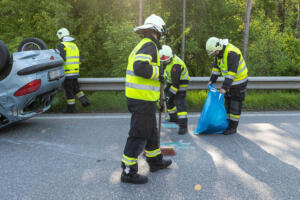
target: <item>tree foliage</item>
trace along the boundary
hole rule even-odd
[[[0,39],[4,41],[12,52],[16,50],[19,43],[26,37],[38,37],[44,40],[50,48],[55,48],[58,42],[56,31],[62,27],[68,28],[79,46],[83,60],[81,71],[81,77],[124,77],[126,69],[128,56],[132,49],[139,41],[139,37],[133,32],[133,28],[138,24],[138,0],[67,0],[63,1],[53,0],[0,0]],[[299,0],[260,0],[253,2],[250,25],[248,56],[247,63],[250,75],[265,76],[274,75],[283,76],[287,75],[294,76],[300,75],[300,40],[295,38],[298,15]],[[228,38],[231,42],[242,50],[243,46],[244,19],[246,8],[247,0],[187,0],[186,4],[185,61],[192,76],[209,76],[211,69],[212,59],[208,57],[204,47],[208,38],[212,36],[223,38]],[[182,0],[143,0],[143,19],[153,13],[161,16],[166,22],[169,29],[169,34],[165,41],[166,44],[170,45],[176,54],[181,55],[182,21]]]

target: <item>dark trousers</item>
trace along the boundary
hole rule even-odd
[[[169,110],[174,108],[175,106],[177,111],[178,112],[173,113],[169,113],[171,119],[174,118],[172,119],[176,118],[177,120],[177,124],[181,127],[186,128],[188,123],[187,112],[186,96],[186,91],[178,91],[174,98],[167,102],[167,109]],[[166,88],[166,91],[168,91],[168,88]],[[183,114],[185,115],[180,115]]]
[[[63,83],[64,92],[67,99],[67,100],[74,99],[75,101],[75,96],[81,92],[79,87],[78,80],[77,78],[66,78]]]
[[[233,86],[226,92],[225,97],[225,106],[227,113],[227,114],[229,121],[229,127],[233,128],[237,128],[240,117],[242,110],[242,106],[243,102],[245,99],[245,97],[247,89],[247,83],[248,82]]]
[[[130,129],[128,135],[127,141],[124,150],[124,154],[128,157],[133,158],[137,158],[140,153],[144,150],[144,147],[147,151],[151,151],[159,148],[159,138],[158,131],[156,125],[156,103],[152,102],[133,100],[134,101],[127,100],[128,106],[128,110],[132,113],[131,120]]]

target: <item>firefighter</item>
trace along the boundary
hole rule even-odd
[[[57,31],[57,35],[61,43],[58,44],[57,48],[59,51],[61,56],[64,60],[65,61],[64,65],[65,75],[65,81],[63,82],[63,86],[65,94],[67,101],[67,107],[62,111],[65,113],[72,113],[76,112],[75,103],[75,97],[79,99],[82,105],[82,106],[87,107],[86,106],[90,105],[90,101],[88,99],[82,91],[80,91],[78,81],[79,73],[79,69],[80,59],[79,50],[76,44],[74,43],[75,39],[71,37],[69,32],[66,28],[62,28]]]
[[[209,84],[213,83],[217,80],[219,75],[225,76],[225,78],[220,90],[220,93],[225,94],[225,107],[227,111],[227,116],[229,123],[228,128],[224,131],[223,135],[228,135],[236,133],[241,114],[242,108],[242,103],[245,99],[247,89],[248,75],[248,70],[244,59],[240,50],[228,41],[228,39],[221,39],[214,37],[212,37],[207,40],[206,45],[206,49],[209,56],[215,55],[215,60],[210,79]]]
[[[151,172],[166,168],[171,165],[172,161],[163,159],[163,156],[160,150],[159,136],[156,124],[156,103],[159,99],[160,95],[160,81],[164,82],[164,75],[163,70],[160,66],[160,61],[158,53],[158,49],[160,49],[160,45],[159,41],[161,36],[167,32],[167,29],[164,21],[158,16],[153,14],[145,20],[144,25],[135,28],[134,32],[141,35],[142,39],[133,50],[129,56],[126,74],[125,93],[126,93],[128,109],[132,113],[130,128],[124,151],[121,165],[123,170],[121,177],[122,182],[137,184],[143,184],[148,182],[148,177],[138,174],[138,156],[145,148],[146,160],[149,165]]]
[[[167,45],[163,45],[161,50],[159,52],[160,59],[164,66],[165,76],[166,74],[167,84],[165,89],[166,99],[165,97],[168,112],[169,116],[169,121],[177,123],[179,125],[179,129],[178,134],[185,134],[187,131],[188,118],[187,117],[187,107],[185,99],[188,86],[190,78],[187,68],[185,64],[178,56],[174,55],[171,48]]]

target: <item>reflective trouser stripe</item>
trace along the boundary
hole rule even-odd
[[[175,105],[172,109],[168,109],[168,113],[171,114],[173,114],[177,112],[177,109]]]
[[[171,93],[176,94],[178,90],[178,89],[173,86],[171,86],[169,90]]]
[[[155,157],[159,155],[160,153],[161,155],[161,151],[159,147],[158,149],[150,151],[145,150],[146,154],[146,157]]]
[[[77,98],[80,98],[84,96],[85,94],[81,91],[76,94]]]
[[[187,112],[178,112],[177,115],[178,115],[178,119],[188,118],[187,117]]]
[[[128,165],[133,165],[137,163],[137,158],[135,158],[127,157],[124,153],[123,155],[122,162]]]
[[[67,99],[67,104],[70,105],[76,104],[75,103],[75,99]]]
[[[230,113],[229,115],[229,119],[235,121],[239,121],[240,119],[240,115],[235,115]]]
[[[177,91],[186,91],[188,88],[188,84],[182,84],[180,85],[179,86],[179,90]]]

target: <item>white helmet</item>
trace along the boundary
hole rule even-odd
[[[228,44],[228,39],[220,39],[215,37],[211,37],[207,40],[206,45],[206,50],[209,56],[215,53],[215,51],[219,50],[219,51],[223,49],[223,46]]]
[[[57,33],[58,38],[61,39],[66,36],[69,36],[70,35],[69,31],[65,28],[62,28],[58,30]]]
[[[161,17],[154,14],[153,14],[146,18],[144,25],[134,28],[134,32],[138,33],[142,33],[144,29],[152,29],[162,34],[168,32],[168,30],[165,23]]]
[[[160,48],[159,53],[160,61],[165,62],[171,61],[169,60],[173,57],[173,53],[172,50],[169,46],[165,45],[163,45],[161,49]]]

